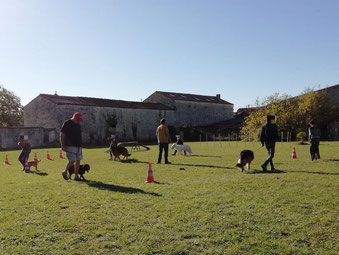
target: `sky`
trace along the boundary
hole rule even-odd
[[[254,105],[257,99],[261,100],[275,93],[297,96],[307,88],[317,89],[339,84],[339,0],[151,0],[0,0],[0,84],[20,98],[24,106],[41,93],[74,96],[96,97],[140,102],[156,91],[163,91],[213,96],[220,93],[222,99],[234,104],[234,109]]]

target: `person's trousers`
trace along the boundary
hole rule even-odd
[[[311,141],[310,151],[311,157],[312,160],[316,159],[320,159],[319,144],[319,139],[316,139]]]
[[[159,143],[159,148],[158,161],[156,162],[161,163],[162,156],[162,152],[164,151],[164,155],[165,163],[168,162],[168,143]]]
[[[263,166],[266,168],[269,163],[270,165],[272,170],[273,169],[274,169],[273,159],[275,152],[275,142],[265,142],[266,148],[268,153],[268,157],[264,163]]]
[[[25,166],[26,159],[27,161],[29,157],[29,152],[24,150],[22,150],[18,158],[18,159],[23,166],[24,168]]]

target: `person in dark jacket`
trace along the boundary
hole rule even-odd
[[[22,150],[18,158],[18,159],[23,166],[23,170],[25,170],[25,164],[29,157],[29,155],[31,151],[31,147],[29,143],[25,138],[26,137],[22,135],[19,137],[19,141],[18,144],[21,148]]]
[[[268,117],[267,115],[267,121],[263,126],[261,130],[260,136],[260,140],[262,144],[262,146],[266,146],[266,148],[268,152],[268,157],[262,166],[263,171],[267,171],[267,166],[269,163],[271,167],[271,171],[275,170],[273,162],[273,158],[275,153],[275,144],[278,138],[278,133],[277,126],[275,123],[271,123],[275,120],[275,116],[273,116],[269,115]]]
[[[320,159],[319,146],[321,133],[320,130],[315,124],[314,120],[311,120],[309,123],[310,127],[309,128],[309,135],[310,147],[311,161]]]

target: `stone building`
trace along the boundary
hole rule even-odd
[[[71,117],[74,112],[82,112],[84,120],[82,124],[83,138],[84,144],[100,144],[107,143],[107,137],[112,133],[116,134],[121,140],[126,141],[138,140],[139,141],[156,141],[155,130],[158,125],[161,118],[167,118],[170,126],[174,128],[185,127],[205,124],[209,124],[231,118],[233,114],[233,104],[222,100],[219,95],[215,96],[205,96],[188,94],[164,92],[156,92],[142,102],[137,102],[117,100],[83,97],[76,97],[41,94],[34,99],[24,107],[24,127],[39,127],[56,130],[56,140],[58,140],[58,134],[63,122]],[[111,122],[112,118],[116,123]]]
[[[183,126],[187,127],[191,127],[207,125],[229,119],[233,117],[233,104],[230,103],[221,99],[220,94],[218,94],[215,96],[207,96],[188,94],[157,91],[144,100],[144,102],[159,103],[164,104],[173,109],[173,116],[171,119],[171,125],[178,127]]]

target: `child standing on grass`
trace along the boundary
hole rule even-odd
[[[28,160],[30,152],[31,152],[31,146],[27,140],[22,134],[19,138],[18,146],[20,146],[22,150],[18,158],[18,159],[23,166],[23,170],[25,170],[25,164],[26,160]]]

